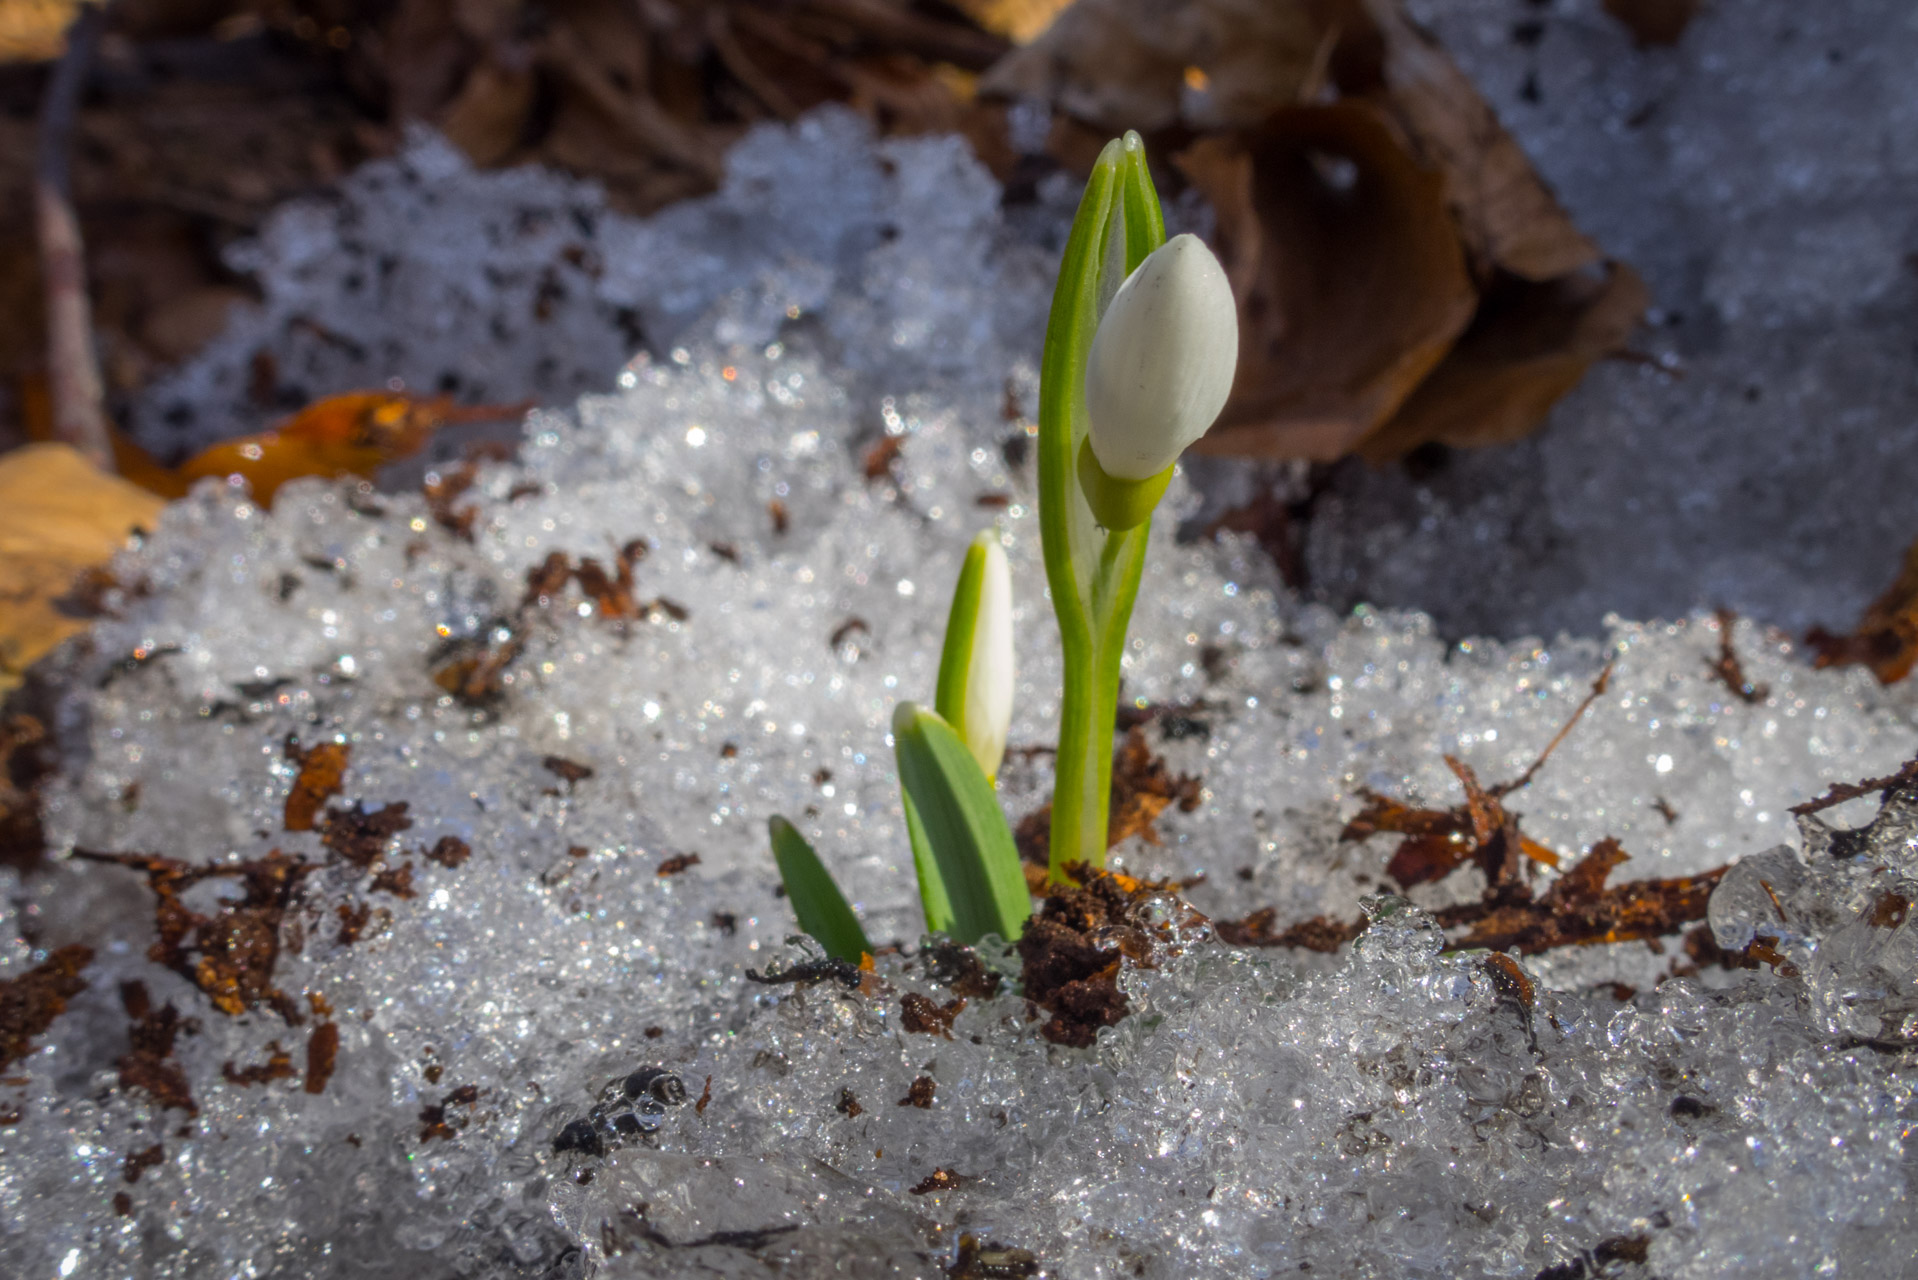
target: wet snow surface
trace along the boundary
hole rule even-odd
[[[0,1272],[23,1276],[901,1276],[1046,1274],[1067,1277],[1902,1277],[1918,1252],[1909,1156],[1918,1014],[1918,809],[1859,799],[1801,827],[1787,811],[1833,782],[1892,772],[1912,751],[1910,706],[1858,672],[1815,673],[1780,635],[1741,622],[1732,638],[1763,698],[1748,703],[1712,673],[1722,637],[1708,614],[1565,641],[1445,643],[1423,615],[1301,605],[1249,542],[1180,546],[1171,531],[1197,500],[1175,483],[1135,616],[1127,699],[1192,705],[1147,736],[1204,796],[1116,855],[1134,874],[1205,878],[1187,897],[1217,919],[1273,905],[1281,922],[1368,912],[1371,928],[1339,956],[1227,948],[1190,923],[1156,968],[1124,971],[1133,1012],[1086,1051],[1044,1042],[1006,961],[999,995],[967,997],[946,1035],[905,1030],[903,996],[956,1001],[924,957],[887,728],[895,700],[931,696],[947,593],[972,533],[996,525],[1015,567],[1021,681],[1004,797],[1015,819],[1043,802],[1056,706],[1057,646],[1044,596],[1027,435],[1049,250],[1069,189],[1004,220],[993,185],[955,141],[869,143],[849,117],[829,114],[746,144],[721,195],[599,240],[599,289],[673,346],[622,366],[616,391],[532,415],[519,463],[486,465],[450,510],[413,495],[301,481],[267,513],[216,485],[175,506],[120,573],[148,588],[66,659],[74,684],[59,718],[69,766],[47,800],[57,844],[256,869],[180,890],[181,908],[213,921],[175,971],[154,962],[154,898],[136,869],[79,860],[7,887],[0,976],[17,977],[68,940],[95,946],[84,991],[0,1089]],[[1775,966],[1696,969],[1676,938],[1531,957],[1531,1004],[1473,954],[1447,954],[1426,909],[1475,892],[1450,883],[1384,896],[1389,840],[1337,841],[1364,788],[1443,808],[1459,802],[1448,751],[1491,780],[1521,773],[1615,658],[1610,687],[1512,807],[1542,843],[1574,854],[1609,834],[1632,855],[1614,879],[1693,874],[1744,857],[1713,898],[1709,928],[1726,948],[1766,938]],[[764,841],[773,812],[806,831],[889,952],[862,983],[758,984],[745,975],[804,959]],[[499,182],[541,209],[588,197],[549,178],[470,176],[426,140],[382,174],[443,172],[471,199],[460,216],[512,222],[472,192]],[[300,757],[327,742],[348,748],[338,793],[312,796],[317,830],[287,830]],[[214,961],[249,948],[281,905],[271,988],[222,989]],[[835,223],[801,216],[807,169],[833,174]],[[274,849],[305,862],[281,896],[260,864]]]

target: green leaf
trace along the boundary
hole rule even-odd
[[[785,818],[776,815],[768,822],[773,853],[800,926],[834,957],[855,964],[874,951],[852,909],[809,843]]]
[[[926,928],[929,933],[953,933],[954,921],[950,900],[922,822],[910,794],[902,788],[902,796]]]
[[[991,784],[959,736],[937,713],[912,703],[901,703],[894,712],[893,729],[903,788],[918,817],[949,902],[953,937],[970,944],[991,933],[1012,941],[1022,934],[1032,904],[1013,839]]]

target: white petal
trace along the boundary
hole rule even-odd
[[[1211,426],[1230,394],[1238,352],[1237,310],[1224,272],[1211,250],[1193,235],[1181,233],[1150,254],[1117,291],[1096,332],[1087,362],[1085,391],[1091,446],[1102,468],[1116,479],[1145,480],[1164,470]]]
[[[1014,692],[1012,596],[1009,563],[996,534],[981,534],[984,551],[983,577],[966,686],[964,723],[966,743],[988,777],[994,776],[1002,760],[1010,724]]]

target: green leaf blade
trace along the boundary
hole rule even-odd
[[[814,938],[831,956],[857,965],[873,949],[855,913],[809,843],[788,820],[776,815],[768,821],[772,850],[801,929]]]
[[[933,711],[903,702],[894,713],[893,731],[903,790],[916,813],[948,899],[953,937],[970,944],[991,933],[1012,941],[1022,933],[1032,908],[1017,850],[992,786],[955,730]]]
[[[927,933],[953,933],[955,923],[948,893],[929,840],[910,793],[902,787],[902,797]]]

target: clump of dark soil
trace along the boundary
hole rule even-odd
[[[1141,919],[1140,905],[1161,888],[1118,875],[1075,867],[1071,870],[1078,882],[1054,890],[1028,925],[1018,944],[1026,998],[1051,1015],[1040,1033],[1051,1042],[1072,1047],[1090,1047],[1100,1029],[1117,1024],[1128,1013],[1129,1001],[1117,984],[1123,961],[1149,966],[1162,942],[1158,929]]]

